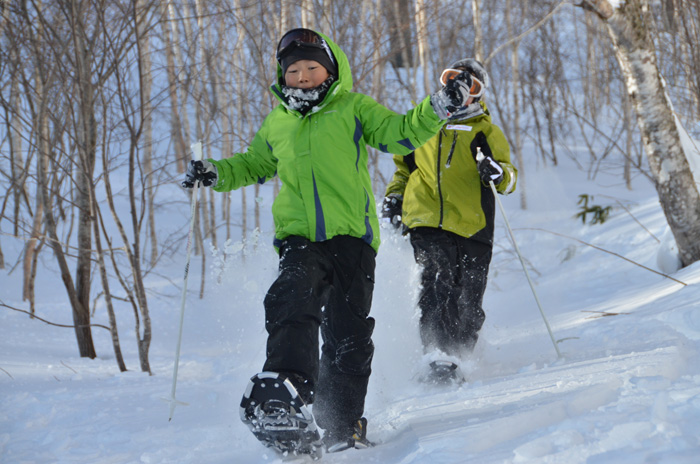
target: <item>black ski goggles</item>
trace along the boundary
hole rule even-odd
[[[318,34],[310,29],[298,28],[289,31],[281,38],[277,48],[276,58],[278,62],[293,50],[298,47],[303,47],[316,48],[324,51],[330,58],[332,63],[336,63],[332,53],[325,40]]]

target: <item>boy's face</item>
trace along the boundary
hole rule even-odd
[[[290,65],[287,69],[284,76],[285,82],[287,86],[296,88],[307,89],[316,87],[325,81],[329,76],[328,70],[318,62],[313,60],[298,60]]]

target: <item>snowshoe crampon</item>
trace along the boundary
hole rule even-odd
[[[284,375],[272,372],[263,372],[252,377],[240,404],[240,414],[242,422],[247,425],[258,440],[265,446],[274,450],[285,458],[291,458],[302,455],[307,455],[314,460],[321,459],[323,452],[323,446],[318,429],[312,414],[292,384]]]
[[[427,371],[419,376],[419,380],[423,383],[435,385],[460,385],[466,381],[462,372],[458,365],[456,363],[449,361],[432,361],[429,365]]]

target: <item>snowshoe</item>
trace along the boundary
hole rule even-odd
[[[458,365],[456,363],[449,361],[432,361],[429,365],[428,370],[419,377],[419,380],[423,383],[435,385],[460,385],[466,381],[462,372]]]
[[[240,404],[240,416],[243,423],[247,425],[258,440],[264,445],[280,454],[283,459],[303,455],[308,455],[314,460],[321,459],[323,452],[323,444],[313,416],[293,385],[284,375],[272,372],[263,372],[252,377]]]

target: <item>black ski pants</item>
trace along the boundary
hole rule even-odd
[[[432,228],[416,228],[409,231],[416,261],[421,267],[421,289],[418,303],[421,313],[419,326],[422,343],[426,352],[436,348],[447,354],[459,356],[471,352],[478,339],[478,333],[485,319],[485,315],[482,305],[492,253],[492,246],[483,242],[463,237],[444,230]]]
[[[352,430],[353,422],[362,417],[374,348],[371,337],[375,322],[369,315],[373,291],[376,251],[358,237],[338,236],[324,242],[313,242],[301,237],[293,236],[284,240],[280,246],[279,276],[269,289],[265,298],[266,328],[268,333],[267,358],[263,370],[287,374],[307,404],[314,403],[313,412],[319,426],[334,433],[343,433]],[[319,327],[323,342],[319,361]]]

